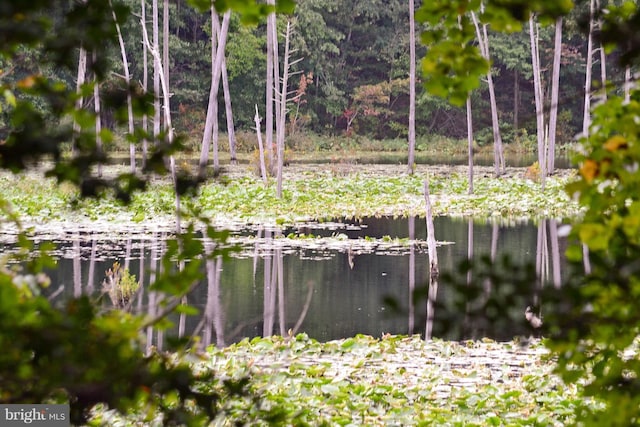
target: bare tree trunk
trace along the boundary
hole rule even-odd
[[[160,134],[161,124],[160,99],[160,61],[153,60],[153,77],[154,99],[154,113],[153,134],[155,142]],[[153,46],[146,49],[150,50],[159,51],[159,33],[158,0],[153,0],[152,5],[152,40]],[[146,26],[143,22],[143,29],[146,31]],[[145,33],[144,37],[147,37]],[[149,43],[145,43],[146,46]]]
[[[255,105],[256,113],[254,119],[255,120],[259,151],[260,163],[260,170],[263,182],[266,187],[267,183],[267,173],[266,169],[264,151],[261,132],[260,121],[257,104]]]
[[[142,43],[143,69],[143,81],[142,79],[143,92],[146,96],[148,89],[148,67],[147,48],[145,42]],[[148,142],[145,136],[142,141],[142,168],[144,169],[146,166],[148,154]],[[141,0],[141,20],[143,28],[142,29],[143,33],[147,31],[146,28],[146,0]],[[148,128],[148,117],[146,113],[142,117],[142,128],[145,135],[146,135]]]
[[[76,86],[76,93],[79,95],[75,102],[75,109],[80,111],[83,107],[84,99],[80,94],[81,94],[82,87],[85,83],[86,79],[87,57],[87,51],[81,46],[79,50],[78,66]],[[77,148],[75,144],[75,134],[80,132],[80,125],[74,120],[73,126],[74,134],[72,144],[72,151],[75,155]]]
[[[540,170],[540,177],[543,189],[545,184],[546,170],[546,161],[547,159],[545,147],[545,124],[543,106],[543,99],[541,77],[539,57],[538,46],[538,40],[535,19],[533,15],[529,19],[530,27],[530,36],[533,74],[534,80],[534,88],[536,112],[538,156],[538,162]]]
[[[167,84],[164,78],[165,73],[162,66],[159,52],[150,45],[146,31],[143,34],[145,43],[151,54],[154,59],[154,71],[156,68],[162,88],[164,118],[165,127],[169,144],[173,144],[173,129],[171,119],[170,103],[169,100],[170,96]],[[182,232],[181,228],[180,195],[177,186],[177,173],[174,156],[170,155],[170,171],[174,185],[175,195],[176,231],[178,234]]]
[[[435,236],[429,190],[428,180],[424,180],[424,194],[426,205],[426,217],[427,239],[429,262],[429,288],[427,302],[427,306],[425,336],[425,340],[431,340],[433,327],[434,315],[434,307],[437,297],[439,271]]]
[[[222,67],[225,51],[230,18],[230,10],[224,14],[216,46],[214,51],[214,40],[216,33],[212,31],[212,79],[209,97],[208,108],[203,136],[199,169],[198,173],[200,177],[204,177],[206,173],[206,167],[208,160],[209,150],[213,135],[215,126],[214,122],[217,123],[217,100]],[[213,16],[216,13],[212,6],[212,19],[218,19]],[[215,51],[215,61],[213,57]]]
[[[279,123],[279,109],[274,107],[275,88],[279,85],[280,80],[279,71],[279,54],[275,11],[267,17],[267,69],[265,127],[266,138],[265,139],[270,172],[273,174],[275,170],[275,163],[273,155],[273,139],[274,123]],[[275,0],[267,0],[267,4],[271,5],[275,5]]]
[[[490,98],[492,124],[494,143],[494,171],[496,176],[499,176],[505,172],[505,166],[501,135],[499,125],[499,120],[497,108],[497,102],[495,96],[495,92],[491,70],[487,71],[487,80]],[[476,31],[482,55],[486,60],[490,62],[489,46],[486,25],[483,25],[482,32],[476,16],[472,11],[472,17]]]
[[[591,93],[592,71],[593,44],[594,14],[595,0],[590,0],[590,7],[589,28],[586,63],[585,82],[584,114],[583,117],[583,136],[589,136],[589,129],[591,121],[590,115],[591,103]]]
[[[169,53],[169,0],[164,0],[163,5],[163,28],[162,35],[163,33],[162,52],[162,59],[163,71],[165,83],[167,90],[170,86],[169,79],[170,74]]]
[[[94,110],[96,117],[95,126],[96,146],[96,150],[100,156],[103,151],[101,134],[102,132],[101,113],[99,84],[98,80],[94,77]],[[97,167],[97,171],[98,177],[102,177],[102,162],[98,162]],[[97,59],[97,55],[95,51],[92,54],[93,63],[95,63]]]
[[[236,163],[237,159],[236,150],[236,144],[235,129],[233,117],[231,96],[230,94],[228,76],[225,56],[223,56],[222,69],[221,71],[222,75],[222,82],[225,105],[225,112],[230,154],[230,159],[232,164]],[[212,13],[212,34],[214,31],[219,39],[221,30],[217,14]]]
[[[519,78],[519,73],[517,69],[514,72],[514,105],[513,109],[514,111],[513,124],[514,130],[517,134],[519,127],[519,109],[520,101]]]
[[[283,71],[282,84],[278,98],[279,98],[279,103],[278,107],[279,113],[276,114],[277,123],[276,127],[277,135],[277,189],[276,193],[278,198],[282,198],[282,180],[284,157],[285,134],[286,120],[286,110],[288,87],[289,65],[289,56],[291,23],[287,21]]]
[[[408,145],[408,160],[407,171],[409,174],[413,174],[415,161],[415,146],[416,140],[415,117],[416,91],[416,68],[415,63],[416,59],[415,46],[416,42],[415,35],[414,0],[409,0],[409,20],[410,56],[409,73],[410,97],[409,102]]]
[[[130,79],[129,64],[127,58],[126,51],[120,27],[117,21],[117,17],[110,1],[110,3],[112,14],[115,24],[123,63],[124,75],[127,88],[127,102],[128,124],[128,134],[133,136],[134,130],[134,121],[130,85],[131,77]],[[135,161],[135,145],[132,143],[129,144],[130,154],[130,169],[131,173],[135,173],[136,168]]]
[[[472,117],[471,98],[467,97],[466,105],[467,121],[468,145],[468,194],[473,194],[473,174],[474,176],[473,167],[473,128]]]
[[[549,117],[549,133],[547,159],[547,174],[554,174],[556,134],[558,109],[559,95],[559,87],[562,45],[562,28],[563,22],[562,17],[556,19],[555,34],[554,56],[551,88],[551,103]]]
[[[603,45],[600,41],[599,47],[600,61],[601,81],[602,91],[601,95],[604,102],[607,98],[607,82],[606,59],[606,53]],[[602,20],[599,18],[597,21],[597,27],[599,31],[602,26]],[[596,2],[595,6],[597,10],[601,10],[600,7],[600,0],[595,0]]]

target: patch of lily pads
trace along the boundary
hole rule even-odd
[[[413,175],[406,174],[402,165],[379,167],[369,165],[338,175],[322,168],[290,169],[285,176],[282,198],[276,197],[275,181],[265,185],[241,165],[221,181],[209,181],[201,186],[196,196],[183,199],[183,205],[197,210],[215,225],[229,229],[257,226],[283,227],[313,221],[325,221],[339,218],[425,216],[424,182],[429,181],[433,215],[464,216],[494,220],[532,218],[570,218],[579,216],[581,212],[577,203],[569,198],[563,188],[574,178],[571,171],[548,177],[543,190],[540,183],[527,179],[523,169],[512,169],[507,176],[497,177],[483,172],[474,178],[474,193],[469,196],[467,174],[460,168],[433,171],[426,167],[419,167]],[[33,173],[16,176],[7,174],[0,175],[0,193],[25,224],[38,228],[54,222],[88,228],[116,226],[129,230],[144,227],[150,223],[169,229],[175,220],[172,184],[166,180],[153,182],[148,192],[135,194],[130,205],[123,206],[111,199],[79,199],[75,189],[58,185]]]
[[[226,348],[210,348],[194,357],[192,362],[195,371],[214,370],[218,375],[220,384],[205,384],[204,388],[219,390],[222,382],[243,383],[246,397],[226,399],[220,404],[220,415],[213,425],[253,425],[360,426],[559,426],[571,424],[577,408],[587,403],[576,386],[566,386],[553,372],[553,363],[548,360],[548,352],[539,340],[501,343],[489,340],[458,342],[435,340],[426,342],[418,336],[384,336],[379,339],[361,335],[346,339],[320,343],[304,335],[247,339]],[[140,421],[140,413],[124,420],[107,411],[97,413],[97,419],[106,424],[117,425],[132,425]]]
[[[270,254],[275,249],[280,249],[284,254],[316,252],[322,258],[340,253],[347,253],[354,256],[365,254],[392,255],[401,255],[409,252],[412,247],[420,253],[427,251],[427,241],[425,240],[391,237],[387,235],[380,238],[375,238],[367,236],[363,238],[349,238],[345,233],[337,233],[326,237],[291,233],[286,236],[267,237],[253,236],[232,236],[228,242],[236,245],[241,249],[232,256],[243,258],[252,257],[263,248]],[[452,244],[455,242],[438,241],[437,246]]]

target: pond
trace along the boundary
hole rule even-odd
[[[303,224],[287,230],[247,229],[234,231],[231,238],[242,249],[229,260],[210,262],[209,274],[189,297],[187,302],[199,308],[200,315],[175,317],[175,327],[165,333],[179,335],[200,334],[204,344],[227,345],[246,337],[304,332],[321,342],[363,334],[373,335],[425,333],[425,299],[412,301],[413,290],[427,285],[429,268],[426,243],[426,227],[424,218],[364,218],[359,220],[345,219],[331,222]],[[148,291],[148,284],[160,266],[158,261],[166,247],[167,235],[157,232],[132,235],[124,233],[106,235],[76,232],[52,239],[56,245],[57,269],[48,272],[54,285],[50,291],[55,299],[86,293],[103,296],[105,303],[111,304],[101,290],[106,272],[117,260],[144,284],[130,308],[134,311],[152,313],[156,310],[154,293]],[[507,253],[517,263],[538,263],[538,271],[560,284],[560,254],[565,252],[566,241],[558,237],[556,221],[548,220],[539,223],[489,224],[445,217],[434,219],[440,270],[451,271],[469,256],[476,258],[485,254],[498,258]],[[434,327],[435,336],[451,339],[489,337],[502,340],[528,332],[506,317],[501,324],[486,328],[475,322],[470,326],[464,312],[457,313],[453,305],[455,294],[442,284],[436,297],[440,307],[435,311],[435,323],[443,316],[459,324],[439,334],[439,326]],[[523,317],[527,304],[536,304],[536,284],[532,283],[531,288],[523,291],[532,298],[508,309],[513,316]],[[149,330],[148,340],[162,349],[165,335]],[[385,300],[390,298],[403,308],[394,311]]]

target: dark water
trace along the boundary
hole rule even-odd
[[[303,239],[289,240],[275,237],[274,233],[263,230],[242,233],[259,237],[243,244],[243,251],[232,259],[212,264],[212,271],[220,272],[204,279],[187,301],[200,309],[200,315],[174,318],[175,327],[166,333],[183,335],[196,334],[203,336],[203,342],[224,345],[246,337],[303,332],[320,341],[344,338],[360,333],[368,335],[425,333],[426,299],[412,301],[413,289],[427,286],[429,265],[425,243],[426,228],[424,219],[366,218],[362,220],[344,220],[336,223],[308,224],[279,234],[334,236],[339,244],[328,249],[313,240],[311,245],[295,245]],[[132,305],[133,311],[154,313],[154,297],[147,290],[152,269],[160,269],[158,260],[166,245],[166,237],[159,234],[142,236],[115,235],[108,238],[77,234],[71,234],[57,242],[58,269],[49,272],[58,300],[83,293],[99,295],[106,271],[116,261],[128,266],[131,273],[143,278],[144,288]],[[507,253],[517,263],[538,262],[540,271],[551,277],[559,270],[551,258],[564,252],[566,244],[561,239],[556,247],[545,230],[552,228],[552,221],[543,221],[538,225],[523,223],[502,226],[441,217],[435,219],[436,240],[443,243],[438,249],[440,271],[451,271],[472,252],[474,258],[491,254],[498,258]],[[490,328],[478,327],[454,307],[455,291],[442,284],[438,290],[435,323],[444,316],[455,324],[444,331],[435,326],[435,336],[452,339],[491,337],[497,339],[508,339],[528,332],[506,317],[501,325]],[[534,303],[536,283],[531,283],[531,289],[521,290],[532,297],[504,310],[520,318],[526,306]],[[395,238],[406,239],[412,234],[414,245],[405,241],[395,245],[363,245],[366,236],[388,242]],[[163,335],[154,333],[148,337],[162,346]],[[402,309],[394,310],[384,301],[390,297]],[[111,304],[103,294],[105,305]]]

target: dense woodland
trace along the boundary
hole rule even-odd
[[[288,130],[290,135],[303,130],[322,135],[359,135],[379,139],[406,138],[408,130],[409,93],[409,9],[406,2],[398,0],[300,0],[289,20],[292,24],[289,83]],[[157,1],[160,32],[168,29],[168,80],[173,126],[178,132],[199,140],[204,128],[212,76],[211,15],[195,9],[184,0],[171,0],[166,15],[164,8],[167,2]],[[492,74],[501,129],[506,143],[514,141],[516,136],[533,136],[521,140],[533,142],[536,131],[536,121],[529,26],[525,25],[523,31],[512,34],[488,31]],[[266,77],[267,25],[264,18],[255,25],[244,26],[237,14],[232,14],[229,21],[224,78],[228,79],[235,129],[253,131],[256,104],[264,117]],[[581,2],[564,20],[562,39],[557,138],[559,143],[568,142],[582,130],[588,41],[585,31],[589,14],[589,2]],[[439,135],[452,138],[464,138],[467,134],[466,111],[426,92],[422,87],[419,71],[416,107],[416,127],[418,135]],[[121,28],[132,83],[152,89],[152,58],[144,44],[139,18],[142,2],[129,0],[130,15]],[[3,64],[3,77],[18,80],[36,71],[59,78],[74,87],[78,76],[54,69],[41,69],[36,52],[26,50],[10,64]],[[487,85],[485,81],[471,98],[476,141],[480,144],[491,143],[491,112]],[[542,25],[538,36],[544,105],[550,106],[550,87],[554,45],[554,25]],[[623,81],[625,71],[617,66],[616,56],[602,57],[594,47],[591,90],[595,97],[603,78],[615,82]],[[100,52],[99,60],[111,63],[111,75],[102,85],[106,87],[120,85],[124,77],[121,51],[113,46],[108,52]],[[278,18],[280,61],[284,60],[286,17]],[[220,130],[225,132],[227,125],[221,89],[218,97]],[[103,125],[114,128],[113,113],[106,108],[102,111]],[[152,3],[147,1],[145,14],[150,38],[152,26]],[[418,63],[429,47],[418,42],[416,55]],[[69,52],[69,61],[78,62],[78,52]],[[162,33],[158,41],[159,49],[165,52]],[[83,99],[92,110],[92,96]],[[418,24],[416,31],[420,33],[426,24]],[[295,137],[287,142],[295,148]],[[146,80],[144,74],[145,60],[147,65]]]

